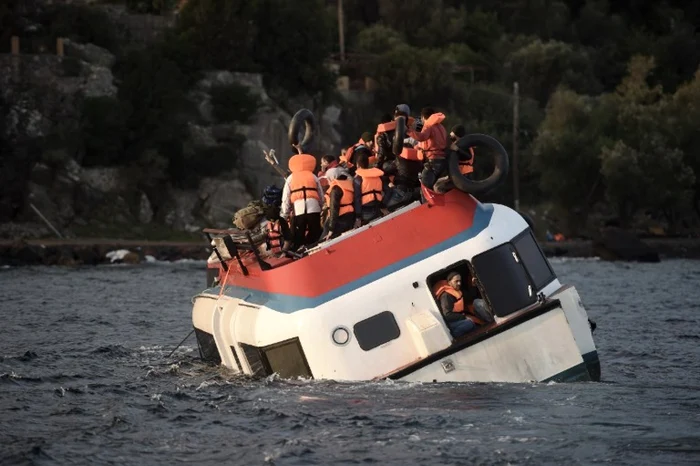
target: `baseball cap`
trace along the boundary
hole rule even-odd
[[[398,104],[395,109],[395,113],[398,112],[405,113],[406,115],[410,115],[410,107],[406,104]]]

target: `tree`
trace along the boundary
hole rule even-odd
[[[600,182],[599,176],[601,167],[599,155],[603,147],[612,143],[606,136],[614,125],[616,113],[614,100],[606,96],[596,98],[579,95],[569,90],[559,89],[552,96],[547,106],[545,119],[539,129],[537,138],[534,143],[533,166],[541,175],[540,187],[546,196],[572,214],[577,210],[578,214],[571,217],[580,227],[586,219],[586,214],[597,199]]]
[[[506,82],[518,81],[523,92],[537,99],[541,104],[545,104],[551,94],[560,84],[565,85],[577,92],[587,94],[597,94],[602,89],[593,72],[592,63],[586,51],[560,41],[550,41],[546,42],[536,39],[511,54],[506,65],[507,74],[505,78]]]

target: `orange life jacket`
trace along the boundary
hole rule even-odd
[[[423,153],[418,151],[417,149],[413,148],[404,147],[401,152],[399,156],[407,160],[414,161],[423,161]]]
[[[388,122],[379,124],[377,128],[377,133],[387,132],[392,131],[396,129],[396,121],[395,120]],[[406,123],[407,129],[411,127],[415,121],[414,117],[409,117]]]
[[[354,188],[352,180],[334,180],[331,184],[325,195],[326,199],[326,205],[330,207],[330,193],[334,186],[337,186],[341,188],[343,192],[340,202],[339,211],[338,215],[341,216],[345,214],[354,212],[353,199],[354,201]]]
[[[362,178],[362,205],[375,201],[381,202],[383,199],[383,184],[381,178],[384,174],[384,172],[377,168],[372,168],[364,169],[358,168],[355,173]]]
[[[439,300],[441,295],[446,292],[454,297],[456,301],[454,305],[453,312],[459,313],[464,311],[464,302],[463,295],[460,291],[456,290],[445,280],[440,280],[434,285],[433,290],[435,297]]]
[[[279,221],[268,221],[267,226],[267,233],[271,248],[274,250],[279,250],[282,246],[284,241],[279,223]]]
[[[425,122],[423,129],[423,131],[431,127],[435,126],[437,131],[433,132],[433,136],[428,140],[418,142],[417,147],[423,153],[423,157],[431,160],[445,157],[445,148],[448,146],[447,141],[447,130],[440,124],[445,118],[444,113],[433,113]]]
[[[290,200],[293,204],[297,200],[303,199],[305,201],[310,198],[320,201],[320,199],[317,188],[317,179],[313,173],[316,166],[316,159],[312,155],[306,154],[299,154],[290,158],[289,164],[289,168],[292,173],[289,182],[291,191]]]
[[[349,168],[351,168],[355,165],[351,162],[352,156],[355,150],[359,146],[365,146],[366,144],[365,140],[360,139],[358,142],[351,146],[346,150],[345,154],[340,156],[340,160],[346,164]]]
[[[453,296],[457,300],[454,305],[453,312],[465,312],[465,308],[463,295],[460,291],[456,290],[445,280],[440,280],[433,286],[433,292],[438,301],[442,294],[446,292]],[[470,316],[469,318],[478,325],[482,325],[486,323],[475,315],[473,304],[468,304],[466,307],[466,311]]]
[[[473,166],[474,160],[474,151],[472,147],[471,148],[470,146],[469,151],[471,155],[471,158],[465,161],[460,160],[459,163],[459,169],[461,174],[465,175],[473,172],[474,170]]]

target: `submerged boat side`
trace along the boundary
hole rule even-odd
[[[585,310],[574,287],[562,287],[521,216],[504,206],[480,204],[470,196],[459,192],[449,192],[441,206],[419,205],[319,248],[306,257],[265,271],[252,269],[247,276],[235,272],[219,275],[221,285],[207,290],[194,299],[193,322],[203,357],[245,374],[295,376],[342,380],[366,380],[387,377],[396,379],[426,381],[466,381],[595,380],[597,357]],[[430,289],[437,277],[449,270],[476,274],[484,298],[495,315],[496,322],[456,340],[452,338]]]

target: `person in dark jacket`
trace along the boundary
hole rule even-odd
[[[377,165],[381,170],[387,163],[391,163],[395,158],[392,149],[394,130],[378,132],[376,136],[376,145],[375,149],[377,156]],[[380,122],[380,126],[391,122],[395,119],[389,113],[383,115]]]
[[[476,328],[476,324],[465,315],[464,310],[464,297],[461,292],[462,277],[458,272],[451,272],[447,277],[447,284],[442,289],[437,291],[441,311],[445,321],[453,337],[457,338],[468,333]]]
[[[353,229],[355,221],[354,196],[354,188],[352,176],[342,167],[327,169],[326,178],[330,187],[326,194],[326,199],[327,213],[322,237],[324,241],[338,237],[343,233]]]

